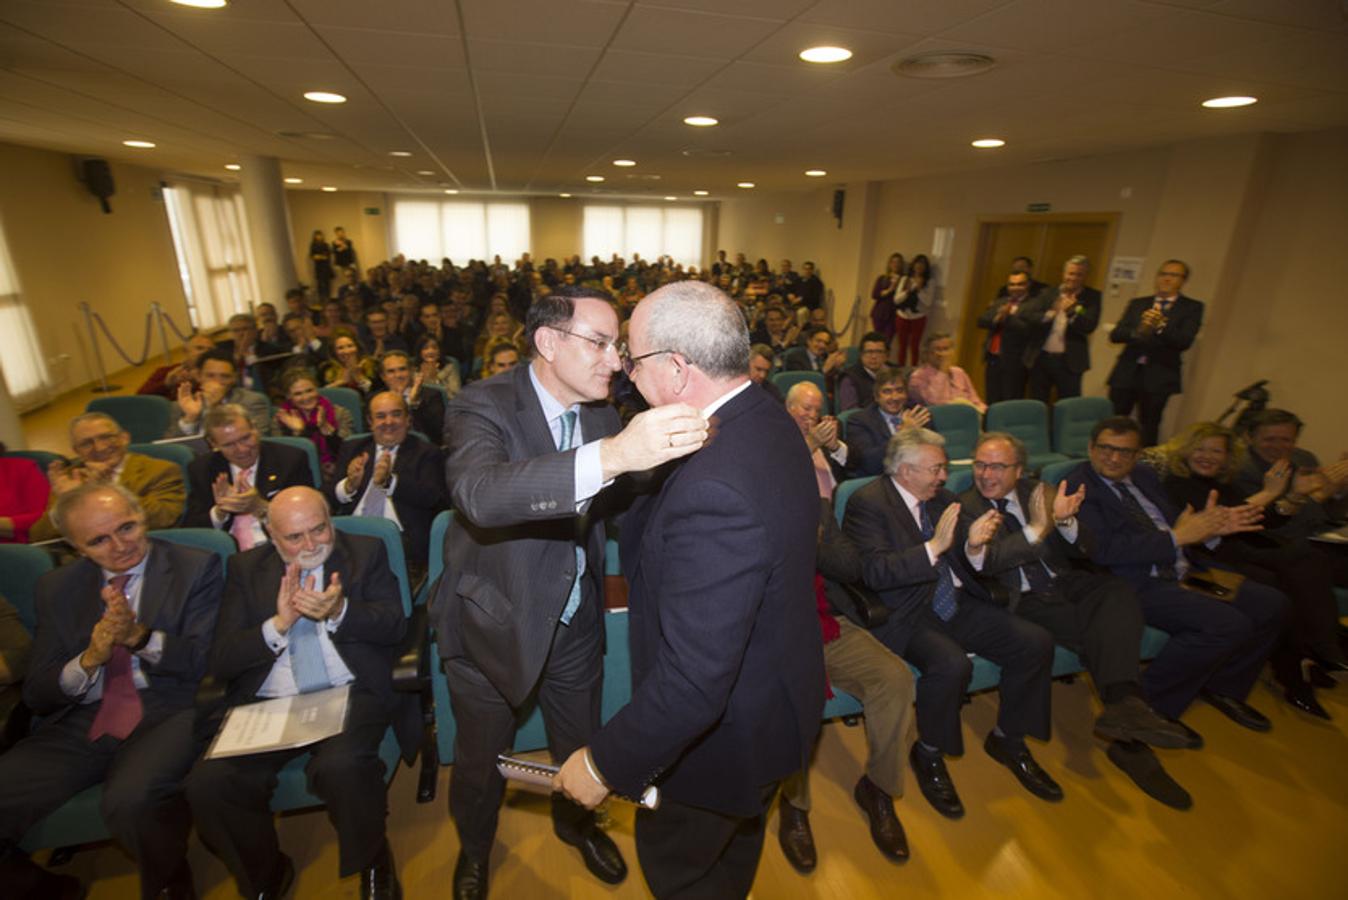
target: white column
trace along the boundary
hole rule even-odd
[[[257,270],[257,280],[261,294],[260,301],[272,302],[284,312],[283,300],[285,292],[299,283],[290,242],[291,232],[280,163],[276,157],[241,156],[241,190],[248,220],[248,234]]]

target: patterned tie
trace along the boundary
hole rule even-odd
[[[113,647],[110,659],[104,664],[104,681],[102,698],[89,731],[89,739],[94,742],[106,734],[123,741],[131,734],[143,717],[143,705],[135,685],[131,664],[132,654],[125,646],[118,644]],[[130,579],[129,575],[121,574],[110,579],[109,584],[123,595]]]
[[[581,603],[581,577],[584,570],[586,561],[584,548],[577,543],[574,548],[575,553],[576,573],[560,620],[563,625],[569,625]],[[578,417],[576,411],[568,409],[561,415],[561,437],[559,449],[565,451],[572,449],[576,423]]]
[[[1030,593],[1048,594],[1052,589],[1052,575],[1042,561],[1037,560],[1032,563],[1018,567],[1020,571],[1028,583]],[[993,501],[1004,520],[1004,525],[1007,531],[1021,531],[1024,525],[1017,516],[1009,510],[1009,498],[1003,498]]]
[[[933,611],[943,621],[950,621],[957,609],[956,593],[950,564],[942,554],[935,563],[938,578],[932,600]],[[920,502],[920,527],[924,541],[932,538],[935,533],[925,505]]]
[[[255,517],[249,514],[239,514],[234,516],[229,532],[239,546],[240,551],[245,551],[252,548],[256,543],[254,532]],[[251,487],[251,473],[253,469],[240,471],[237,481],[237,486],[240,491],[247,492]]]
[[[331,687],[331,683],[318,634],[318,622],[302,615],[289,630],[288,643],[292,673],[299,693],[306,693]],[[303,570],[301,574],[301,584],[307,587],[314,570]]]
[[[1126,481],[1114,481],[1113,483],[1119,494],[1124,506],[1130,517],[1138,524],[1148,529],[1161,530],[1162,525],[1152,518],[1133,492],[1131,487]],[[1176,570],[1173,564],[1160,565],[1156,564],[1157,577],[1170,580],[1176,580]]]
[[[374,518],[384,518],[387,500],[387,494],[384,488],[378,487],[374,482],[374,475],[372,474],[363,509],[362,515]],[[378,447],[375,469],[377,471],[379,461],[387,458],[389,452],[387,448]]]

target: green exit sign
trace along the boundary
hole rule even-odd
[[[380,208],[374,207],[368,207],[364,209],[364,214],[370,216],[377,216],[381,214]]]
[[[1025,211],[1032,213],[1040,213],[1049,212],[1051,208],[1051,204],[1046,202],[1028,203]]]

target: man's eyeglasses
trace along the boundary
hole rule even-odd
[[[631,356],[626,345],[621,345],[619,349],[623,370],[629,378],[633,375],[640,362],[647,358],[658,355],[673,353],[678,351],[665,349],[652,351],[635,357]]]
[[[979,461],[974,461],[972,468],[977,473],[990,472],[996,475],[1000,475],[1009,469],[1014,467],[1014,464],[996,463],[990,463]]]
[[[913,469],[930,475],[935,476],[943,472],[948,472],[949,468],[949,464],[944,462],[930,466],[920,466],[912,464],[907,464]]]
[[[1135,457],[1140,452],[1140,448],[1127,448],[1106,444],[1097,443],[1092,446],[1104,456],[1115,456],[1127,459]]]
[[[553,326],[549,326],[560,333],[586,341],[596,348],[602,354],[606,354],[611,350],[618,352],[621,356],[622,350],[616,339],[598,337],[584,334]]]

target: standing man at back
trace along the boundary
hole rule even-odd
[[[495,758],[511,746],[518,711],[535,694],[543,715],[551,753],[559,761],[587,743],[600,724],[603,641],[604,517],[619,505],[621,486],[610,487],[621,474],[649,469],[696,450],[705,436],[705,419],[692,407],[677,405],[640,414],[621,433],[618,414],[607,402],[611,377],[621,365],[616,344],[620,324],[606,293],[566,286],[533,304],[525,324],[534,359],[501,377],[473,383],[453,399],[446,413],[446,476],[455,513],[444,544],[445,571],[434,592],[432,609],[457,728],[449,804],[462,847],[454,872],[454,900],[486,897],[489,859],[504,789]],[[596,826],[592,812],[558,794],[552,801],[554,832],[565,842],[578,847],[589,871],[608,884],[622,882],[628,870],[614,842]]]
[[[1027,325],[1030,397],[1047,403],[1055,390],[1057,399],[1081,396],[1082,375],[1090,368],[1089,342],[1091,333],[1098,327],[1101,310],[1101,296],[1099,291],[1084,284],[1089,271],[1089,259],[1077,254],[1066,261],[1058,291],[1044,290],[1020,311]]]

